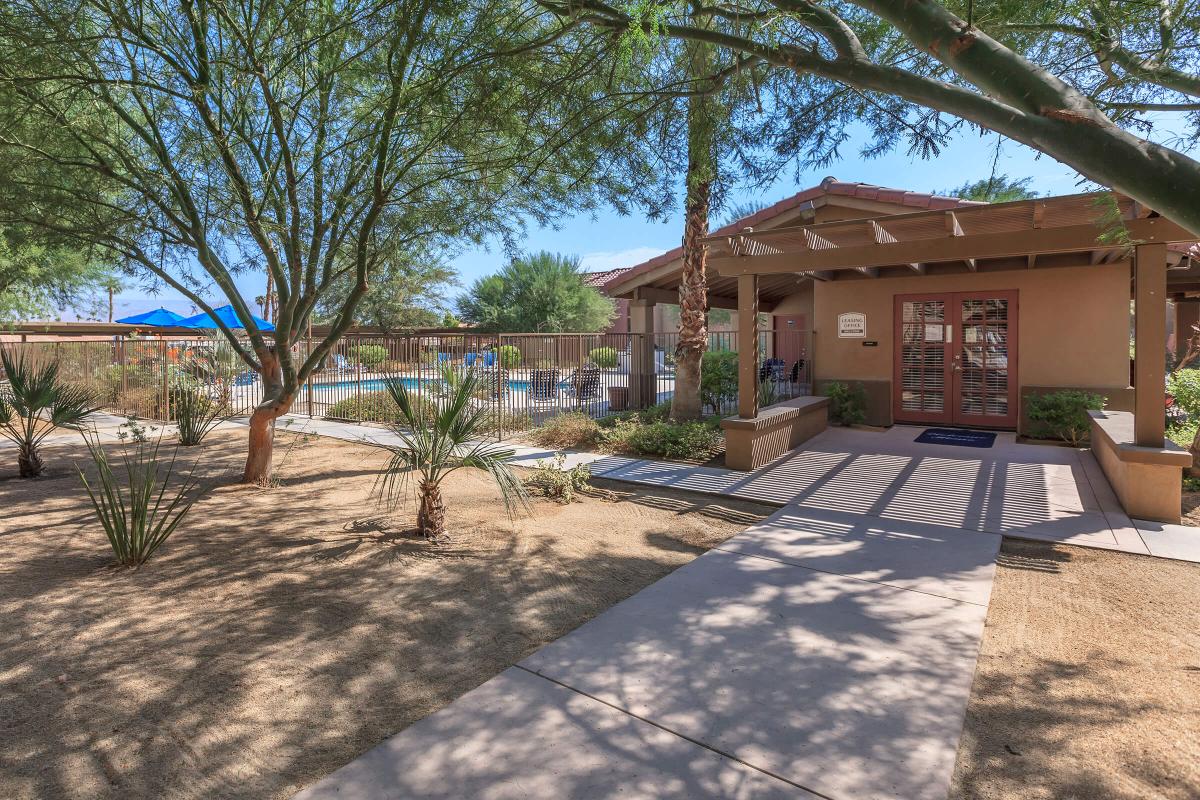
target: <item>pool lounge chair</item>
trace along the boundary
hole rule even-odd
[[[567,389],[568,395],[573,397],[579,403],[600,397],[600,389],[601,369],[596,363],[587,362],[569,376]]]
[[[540,368],[531,370],[529,396],[532,402],[547,402],[556,400],[558,395],[558,386],[560,378],[560,371],[556,368]]]

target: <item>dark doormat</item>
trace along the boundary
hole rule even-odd
[[[931,428],[923,431],[914,441],[918,443],[949,445],[980,448],[989,448],[993,446],[996,436],[995,432],[935,428]]]

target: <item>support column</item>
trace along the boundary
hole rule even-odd
[[[631,338],[631,351],[629,381],[629,402],[631,408],[646,408],[654,404],[656,396],[655,354],[653,329],[655,304],[651,301],[640,299],[629,300],[629,318]]]
[[[741,418],[750,419],[758,415],[758,372],[761,359],[760,354],[758,308],[758,275],[739,275],[738,280],[738,413]]]
[[[1165,435],[1165,409],[1164,405],[1166,337],[1166,244],[1155,243],[1137,246],[1134,260],[1135,338],[1135,394],[1134,427],[1135,442],[1138,446],[1163,448]]]

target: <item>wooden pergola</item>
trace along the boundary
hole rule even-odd
[[[1107,192],[777,228],[756,233],[752,228],[730,235],[709,237],[710,264],[724,282],[735,282],[740,342],[751,344],[739,350],[739,417],[757,417],[758,326],[760,285],[802,275],[815,281],[871,280],[886,276],[939,275],[1078,266],[1081,289],[1086,285],[1087,267],[1130,259],[1132,266],[1135,319],[1135,435],[1138,446],[1162,447],[1165,434],[1163,400],[1165,373],[1167,270],[1184,257],[1168,251],[1168,244],[1197,241],[1200,237],[1128,198]]]

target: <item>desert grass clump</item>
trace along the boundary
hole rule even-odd
[[[0,435],[10,440],[17,446],[18,469],[20,478],[36,478],[44,472],[45,465],[40,452],[41,443],[58,427],[81,431],[84,421],[97,410],[92,394],[86,389],[59,381],[57,362],[49,362],[39,367],[27,361],[23,355],[15,358],[7,350],[0,348],[0,359],[8,386],[0,388]]]
[[[207,435],[225,418],[224,409],[221,403],[194,389],[178,388],[173,390],[173,407],[177,425],[179,443],[184,446],[194,446],[200,444]]]
[[[195,499],[187,499],[196,483],[191,474],[171,485],[178,450],[173,450],[169,460],[160,458],[161,439],[136,441],[131,445],[123,445],[123,476],[118,477],[107,453],[96,436],[84,436],[90,455],[98,473],[94,487],[83,471],[79,470],[80,478],[89,496],[96,516],[104,528],[117,562],[123,566],[137,567],[143,564],[167,541],[190,510]]]
[[[557,453],[551,461],[538,460],[532,474],[525,479],[525,485],[545,497],[564,505],[572,503],[577,494],[589,488],[590,468],[586,463],[569,468],[565,467],[565,453]]]
[[[419,500],[417,523],[420,534],[436,541],[445,538],[445,504],[440,488],[442,480],[457,469],[474,468],[486,472],[499,488],[506,510],[511,514],[518,505],[528,510],[528,496],[521,481],[507,461],[515,451],[479,440],[490,410],[485,406],[473,407],[472,403],[478,388],[478,375],[470,369],[453,388],[440,406],[432,409],[421,403],[398,378],[387,378],[384,385],[399,409],[399,417],[389,426],[401,443],[376,445],[392,453],[376,487],[380,497],[393,507],[406,495],[411,481],[416,481]]]

